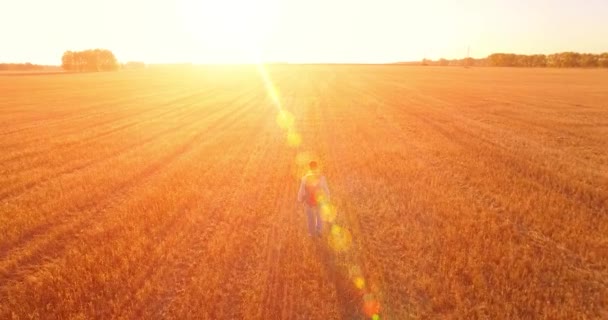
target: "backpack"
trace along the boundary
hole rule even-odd
[[[317,174],[306,176],[305,181],[305,200],[308,205],[313,207],[318,205],[320,201],[319,200],[323,193],[320,183],[321,179],[321,176]]]

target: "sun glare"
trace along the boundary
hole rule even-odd
[[[200,0],[180,0],[178,4],[178,15],[185,32],[189,34],[196,47],[207,48],[212,50],[236,52],[242,61],[222,61],[225,62],[258,62],[266,40],[270,36],[277,12],[277,5],[275,0],[224,0],[220,1]],[[228,57],[217,57],[221,61]]]

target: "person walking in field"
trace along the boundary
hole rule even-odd
[[[326,179],[323,175],[320,174],[317,163],[312,160],[309,164],[310,169],[307,174],[302,177],[298,194],[298,202],[304,203],[308,222],[308,230],[310,236],[320,236],[322,229],[322,221],[320,213],[320,207],[324,204],[328,203],[330,195]]]

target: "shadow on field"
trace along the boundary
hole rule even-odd
[[[333,282],[335,289],[342,319],[366,319],[361,311],[362,302],[362,298],[354,286],[349,280],[347,270],[345,270],[339,266],[339,258],[328,246],[324,238],[315,240],[314,246],[322,266],[327,278]]]

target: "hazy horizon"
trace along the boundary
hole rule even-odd
[[[386,0],[353,3],[341,0],[326,4],[321,1],[233,0],[219,2],[190,0],[160,1],[151,4],[141,0],[122,1],[112,0],[103,2],[91,1],[57,0],[52,3],[32,0],[1,4],[1,11],[12,13],[0,20],[0,35],[5,46],[0,52],[0,62],[59,65],[63,51],[93,48],[105,48],[113,51],[120,61],[138,60],[148,63],[172,63],[189,62],[197,64],[228,63],[250,63],[258,61],[297,63],[384,63],[444,58],[453,59],[466,57],[469,46],[471,57],[482,58],[492,53],[543,54],[567,51],[599,53],[608,51],[608,45],[600,40],[608,38],[608,23],[602,18],[608,16],[608,1],[588,1],[583,4],[572,1],[560,1],[558,6],[554,1],[542,0],[527,3],[523,1],[466,1],[456,4],[446,0],[423,2],[409,2]]]

